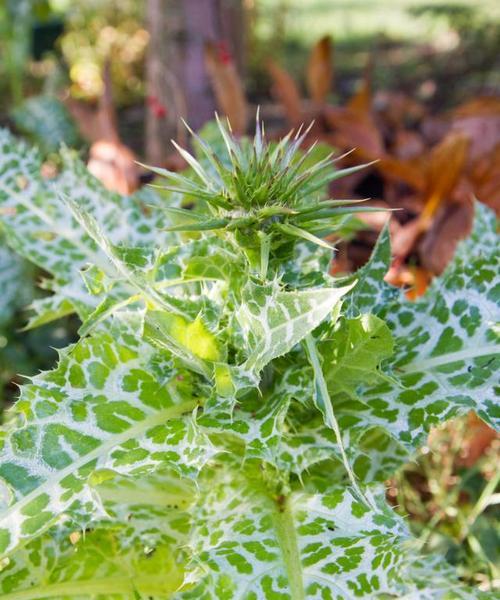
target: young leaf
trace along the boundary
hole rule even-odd
[[[118,600],[129,600],[136,597],[145,600],[149,598],[167,599],[182,586],[186,574],[167,543],[158,544],[153,553],[147,552],[146,548],[129,543],[125,535],[103,529],[83,534],[67,530],[63,533],[53,529],[50,533],[40,537],[16,552],[0,575],[0,589],[3,600],[33,600],[43,598],[112,598]],[[74,544],[70,541],[73,536],[79,540]]]
[[[214,335],[209,331],[200,318],[190,322],[181,316],[168,313],[164,311],[149,311],[146,316],[144,330],[144,338],[154,345],[172,352],[197,372],[208,376],[212,374],[206,361],[217,362],[220,357],[220,350]]]
[[[366,314],[354,319],[340,319],[333,333],[319,343],[319,351],[323,358],[323,366],[325,373],[325,379],[332,395],[344,393],[355,398],[357,394],[357,389],[360,385],[378,382],[383,378],[378,370],[380,363],[393,354],[393,341],[391,333],[384,321],[374,315]]]
[[[297,292],[289,292],[281,291],[278,282],[266,286],[250,283],[243,291],[242,302],[238,309],[236,316],[244,337],[248,356],[244,366],[247,370],[258,372],[273,359],[289,351],[324,320],[330,315],[343,296],[351,289],[352,285],[341,288],[328,288]]]

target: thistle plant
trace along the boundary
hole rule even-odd
[[[49,294],[33,304],[29,328],[74,312],[81,318],[80,340],[60,353],[58,365],[22,386],[19,399],[6,416],[1,440],[0,589],[4,600],[44,598],[306,599],[381,598],[478,598],[480,593],[462,587],[441,557],[421,556],[411,539],[406,522],[385,503],[383,482],[421,446],[431,425],[473,409],[490,424],[498,424],[493,382],[500,358],[495,318],[498,302],[495,216],[478,203],[473,236],[462,243],[452,264],[415,304],[382,280],[391,260],[388,230],[384,229],[368,263],[353,276],[338,280],[327,273],[333,249],[322,240],[326,232],[341,240],[359,226],[352,203],[327,200],[326,185],[344,172],[334,170],[330,157],[315,162],[315,151],[301,153],[301,136],[268,144],[259,125],[254,140],[237,140],[219,123],[220,140],[214,147],[198,136],[193,138],[194,156],[180,149],[190,168],[183,175],[156,171],[166,177],[161,194],[147,189],[125,199],[102,189],[68,150],[62,153],[63,171],[51,182],[40,177],[40,157],[3,131],[0,135],[0,223],[9,246],[50,274],[41,284]]]
[[[190,130],[193,139],[201,154],[200,161],[173,142],[192,170],[191,177],[176,173],[169,173],[162,169],[153,169],[158,175],[167,177],[170,184],[164,188],[203,201],[205,211],[196,211],[170,207],[166,209],[174,219],[181,222],[171,228],[172,231],[220,231],[220,235],[235,245],[238,251],[244,251],[250,268],[259,270],[262,280],[266,278],[270,258],[273,273],[279,273],[284,259],[288,256],[295,240],[306,240],[325,248],[331,248],[322,236],[341,230],[345,232],[346,223],[356,211],[381,210],[366,208],[355,208],[348,206],[362,201],[356,200],[332,200],[327,198],[327,185],[338,178],[363,169],[365,165],[339,170],[332,169],[332,153],[309,165],[310,159],[314,154],[316,143],[305,153],[298,152],[311,128],[301,132],[300,128],[292,139],[292,131],[274,146],[266,143],[263,124],[259,120],[257,112],[256,133],[252,144],[248,139],[238,144],[217,118],[226,157],[225,161],[199,136]]]

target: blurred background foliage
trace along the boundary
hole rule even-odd
[[[432,0],[254,0],[250,2],[255,9],[255,25],[253,29],[252,50],[249,54],[252,83],[257,94],[262,93],[261,82],[265,82],[262,66],[268,56],[276,56],[287,69],[298,76],[306,71],[307,51],[319,37],[328,33],[335,39],[338,82],[337,91],[342,98],[351,95],[369,54],[375,50],[376,58],[374,80],[375,86],[382,89],[414,90],[449,105],[471,95],[480,88],[488,87],[498,89],[500,81],[500,4],[495,0],[454,0],[450,1]]]
[[[84,2],[68,2],[65,31],[61,37],[58,45],[63,58],[69,67],[70,93],[76,97],[94,100],[100,96],[103,90],[101,74],[105,60],[109,58],[111,64],[114,96],[119,105],[133,104],[144,96],[144,57],[149,37],[144,25],[144,3],[133,0],[88,0]]]
[[[500,4],[495,0],[454,0],[445,2],[438,0],[244,0],[246,17],[249,23],[246,47],[246,86],[252,99],[265,97],[270,92],[265,62],[271,55],[300,80],[305,70],[308,50],[319,37],[329,33],[335,40],[338,83],[336,93],[343,97],[351,94],[369,53],[376,52],[375,84],[381,88],[416,89],[418,93],[435,98],[436,102],[450,104],[480,89],[497,89],[500,85]],[[0,92],[4,109],[61,77],[61,62],[65,67],[64,72],[69,81],[69,93],[76,98],[94,101],[102,94],[102,71],[105,60],[110,57],[115,100],[120,107],[135,104],[144,97],[144,59],[149,37],[145,24],[145,2],[130,0],[5,0],[0,7]]]
[[[473,414],[467,417],[453,420],[435,429],[430,436],[428,444],[421,449],[414,461],[405,466],[389,484],[388,497],[400,513],[408,517],[412,529],[418,540],[419,547],[435,555],[443,556],[458,569],[459,575],[470,584],[485,590],[498,590],[500,583],[500,496],[499,490],[500,474],[498,467],[500,455],[500,439]]]

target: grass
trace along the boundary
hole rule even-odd
[[[271,38],[275,31],[275,19],[280,16],[284,21],[287,37],[296,40],[301,44],[309,46],[320,36],[330,33],[340,43],[359,38],[375,37],[381,34],[391,38],[409,41],[435,41],[449,30],[449,16],[461,8],[471,9],[471,0],[454,0],[450,2],[439,0],[260,0],[261,14],[258,25],[260,29],[259,33]],[[473,11],[491,20],[500,18],[500,4],[494,0],[475,0]],[[440,8],[439,14],[415,17],[415,11],[426,7]]]
[[[338,83],[336,92],[345,97],[351,94],[370,52],[376,50],[378,67],[375,72],[376,88],[401,87],[414,80],[421,82],[434,77],[439,80],[448,76],[459,78],[461,88],[477,94],[478,80],[481,85],[500,86],[495,70],[500,54],[500,4],[494,0],[478,0],[472,4],[469,0],[255,0],[257,14],[253,45],[250,55],[252,79],[256,86],[255,95],[265,93],[267,83],[263,67],[267,56],[276,57],[298,80],[303,82],[309,49],[322,35],[332,35],[335,41],[336,53],[335,60]],[[450,56],[455,70],[449,71]]]
[[[461,417],[435,429],[430,436],[428,444],[421,449],[414,460],[401,469],[390,485],[388,495],[400,513],[409,517],[409,524],[422,551],[446,557],[447,561],[456,566],[459,574],[464,581],[484,591],[500,590],[500,495],[498,462],[500,457],[500,439],[495,439],[476,457],[472,454],[475,443],[480,445],[486,434],[486,429],[473,427],[479,421]]]

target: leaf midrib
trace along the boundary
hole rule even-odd
[[[407,365],[399,367],[397,369],[406,374],[418,372],[449,364],[463,361],[483,356],[499,354],[500,352],[500,344],[494,345],[486,345],[444,354],[436,357],[425,359],[419,361],[411,362]]]
[[[134,593],[134,586],[131,578],[126,576],[116,576],[106,578],[65,582],[51,584],[43,586],[35,586],[30,589],[1,595],[3,600],[35,600],[45,598],[54,598],[64,596],[81,596],[84,594],[89,596],[105,594],[113,595],[124,594],[132,598]]]
[[[305,600],[302,563],[297,539],[296,526],[288,498],[280,508],[275,503],[275,508],[272,513],[272,518],[277,539],[282,553],[282,557],[286,572],[288,576],[291,597],[291,600]]]

